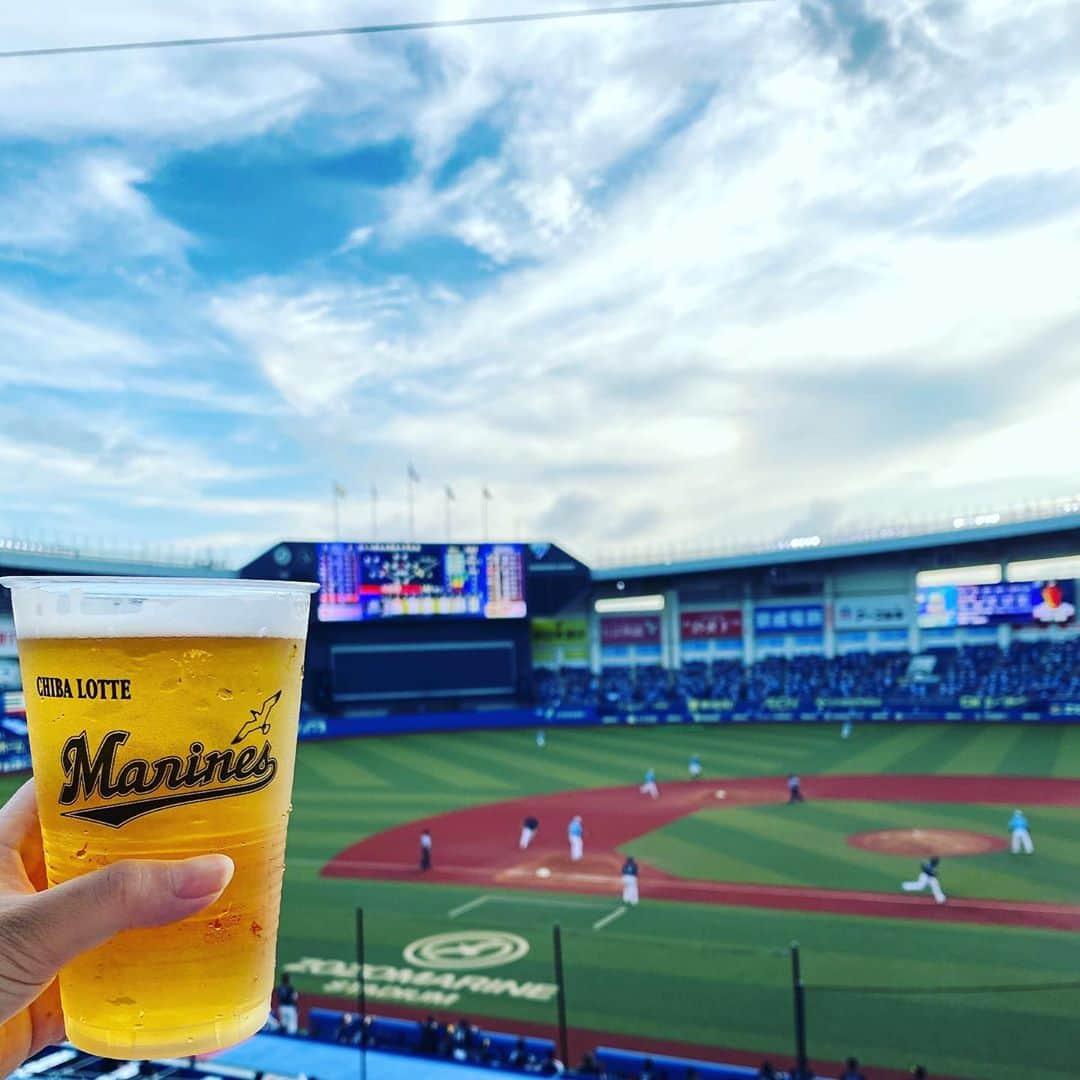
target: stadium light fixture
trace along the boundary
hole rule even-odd
[[[1080,578],[1080,554],[1077,555],[1011,562],[1006,565],[1006,580],[1010,582],[1020,582],[1071,579]]]
[[[597,614],[634,613],[663,611],[665,604],[665,597],[661,594],[650,595],[602,598],[595,601],[594,608]]]
[[[918,587],[928,587],[946,585],[988,585],[999,584],[1002,580],[1002,569],[999,563],[919,571],[916,575],[916,583]]]

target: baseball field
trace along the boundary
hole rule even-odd
[[[355,908],[364,908],[367,1007],[382,1014],[464,1016],[492,1027],[550,1033],[555,1024],[551,925],[562,927],[568,1012],[574,1053],[596,1042],[663,1049],[719,1060],[790,1060],[793,1046],[790,944],[800,942],[811,1058],[819,1068],[855,1053],[876,1077],[898,1076],[920,1061],[937,1077],[1010,1079],[1077,1076],[1074,1045],[1080,995],[1080,728],[914,726],[858,727],[846,741],[835,727],[584,728],[551,730],[542,749],[531,731],[474,732],[305,744],[300,746],[279,954],[307,1004],[351,1005],[357,987]],[[947,904],[899,888],[930,854],[938,854]],[[619,868],[626,852],[641,862],[641,904],[630,910],[619,904]],[[1036,848],[1031,856],[1010,854],[1006,824],[1015,806],[1027,811]],[[569,862],[565,828],[574,813],[584,818],[585,858]],[[419,832],[427,826],[433,837],[434,869],[418,870]],[[529,813],[541,828],[527,852],[517,848],[521,821]],[[636,789],[649,766],[657,770],[661,798],[653,800]],[[806,803],[786,806],[788,772],[800,774]],[[686,763],[695,751],[703,758],[704,778],[689,780]]]

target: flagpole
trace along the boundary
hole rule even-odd
[[[419,477],[412,463],[410,461],[407,466],[408,515],[408,521],[409,541],[415,540],[415,484],[419,481]]]
[[[414,538],[414,498],[412,474],[412,469],[410,465],[407,469],[408,514],[408,537],[411,542]]]
[[[336,481],[332,485],[333,525],[333,533],[335,541],[340,539],[340,516],[339,507],[341,487]]]
[[[489,537],[488,532],[488,504],[493,497],[489,488],[485,485],[481,489],[482,505],[482,538],[486,543]]]
[[[445,535],[448,542],[452,539],[451,514],[451,505],[453,497],[451,488],[447,486],[445,492]]]
[[[378,540],[378,519],[377,515],[378,497],[377,485],[373,482],[371,485],[371,526],[372,540]]]

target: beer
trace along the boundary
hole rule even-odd
[[[255,1033],[267,1020],[274,975],[275,946],[294,762],[310,586],[275,583],[100,579],[5,579],[12,588],[31,747],[49,884],[53,886],[121,859],[175,859],[220,852],[233,858],[236,874],[218,901],[197,915],[166,927],[124,932],[63,968],[60,987],[68,1038],[83,1050],[114,1058],[184,1056],[226,1047]]]

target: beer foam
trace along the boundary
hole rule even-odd
[[[59,638],[197,637],[254,637],[304,639],[307,633],[311,593],[318,589],[315,584],[233,579],[47,577],[5,577],[0,583],[11,589],[17,637],[24,639]]]

